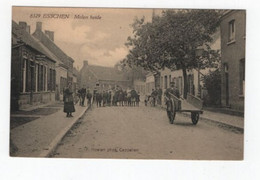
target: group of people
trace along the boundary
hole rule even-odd
[[[66,117],[73,117],[72,113],[75,112],[75,108],[74,103],[77,103],[78,101],[75,102],[75,98],[73,96],[72,84],[70,82],[67,87],[63,90],[63,94],[64,110],[62,110],[66,113]],[[76,97],[78,97],[80,106],[84,106],[85,100],[86,98],[88,101],[88,105],[92,105],[91,104],[92,95],[91,92],[84,87],[77,91],[77,93]]]
[[[88,88],[88,90],[84,87],[77,91],[77,96],[79,100],[79,105],[84,107],[85,99],[89,100],[87,101],[88,105],[91,105],[92,103],[96,103],[97,107],[114,106],[139,106],[140,98],[139,92],[135,91],[134,89],[130,90],[123,90],[122,88],[118,87],[114,89],[106,90],[100,91],[102,90],[93,90],[93,96],[91,92]],[[71,113],[75,112],[75,108],[74,106],[75,100],[73,97],[72,85],[70,82],[67,87],[64,89],[63,94],[64,108],[64,112],[68,115],[65,117],[73,117]]]
[[[157,89],[152,89],[151,95],[146,96],[145,103],[146,106],[149,101],[152,106],[153,106],[157,105],[155,104],[161,105],[162,101],[162,89],[159,87],[155,88]]]
[[[151,95],[146,96],[145,101],[145,105],[147,105],[149,103],[153,106],[157,105],[155,104],[162,105],[162,98],[163,92],[161,88],[159,87],[158,87],[154,90],[153,88],[151,94]],[[175,83],[174,82],[170,82],[170,87],[165,90],[164,94],[166,97],[170,97],[170,94],[172,94],[179,98],[180,98],[180,94],[179,90],[175,87]]]
[[[91,105],[92,95],[92,94],[89,89],[87,91],[85,87],[84,87],[82,88],[77,91],[77,95],[79,99],[79,103],[81,106],[85,106],[85,99],[89,100],[88,101],[88,103],[87,101],[88,105]]]
[[[123,89],[118,87],[118,88],[112,90],[100,91],[96,91],[94,94],[94,101],[96,101],[96,103],[97,107],[114,106],[139,106],[140,98],[140,94],[133,89],[131,90],[123,90]]]

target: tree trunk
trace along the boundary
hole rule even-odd
[[[188,86],[187,75],[186,68],[184,67],[182,67],[183,74],[184,88],[184,94],[183,95],[184,99],[187,99]]]

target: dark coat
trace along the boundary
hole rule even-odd
[[[64,102],[64,112],[68,113],[73,112],[75,112],[75,108],[74,105],[72,91],[71,92],[69,88],[66,88],[64,92],[63,100]]]

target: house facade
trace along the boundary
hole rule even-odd
[[[106,90],[114,88],[118,86],[126,90],[128,88],[132,86],[131,81],[127,80],[123,74],[119,72],[117,72],[115,68],[111,67],[105,67],[93,65],[88,65],[88,61],[84,61],[83,67],[82,68],[79,73],[80,75],[80,87],[84,87],[84,86],[91,90],[97,89],[102,90]]]
[[[151,94],[153,89],[155,89],[155,77],[153,73],[149,73],[146,75],[145,88],[145,93],[146,95],[150,95]]]
[[[11,65],[11,110],[15,110],[24,109],[37,104],[47,103],[55,101],[55,93],[56,73],[55,66],[56,60],[54,56],[51,52],[45,50],[40,42],[33,38],[30,34],[30,28],[25,21],[18,24],[12,20],[12,42]]]
[[[141,94],[139,95],[145,95],[145,88],[146,84],[144,80],[136,79],[135,81],[134,79],[133,85],[134,89],[138,92]]]
[[[225,12],[221,18],[220,28],[221,30],[221,70],[222,75],[221,94],[221,102],[222,106],[229,107],[236,110],[243,111],[244,109],[245,82],[245,50],[246,28],[246,14],[245,10],[230,10]]]
[[[62,100],[63,92],[64,89],[68,84],[69,83],[73,84],[73,66],[74,60],[71,58],[56,45],[54,41],[54,33],[53,31],[45,30],[43,33],[42,22],[37,22],[35,32],[32,34],[34,38],[38,39],[47,49],[57,57],[56,69],[57,73],[56,80],[56,88],[57,86],[56,93],[56,100]]]

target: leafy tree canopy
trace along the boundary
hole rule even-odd
[[[129,53],[122,63],[128,64],[130,67],[133,65],[141,66],[145,69],[153,72],[157,72],[162,69],[167,68],[172,70],[179,69],[183,69],[184,83],[184,94],[187,89],[186,69],[195,68],[199,66],[202,68],[210,66],[214,66],[219,59],[219,52],[215,52],[211,50],[209,45],[213,40],[212,36],[216,31],[219,24],[219,12],[215,10],[167,10],[162,12],[162,16],[154,16],[152,22],[145,22],[145,18],[135,19],[132,25],[133,29],[133,36],[127,38],[126,46],[130,49]],[[204,51],[200,58],[196,57],[196,51],[200,46],[205,46]]]

